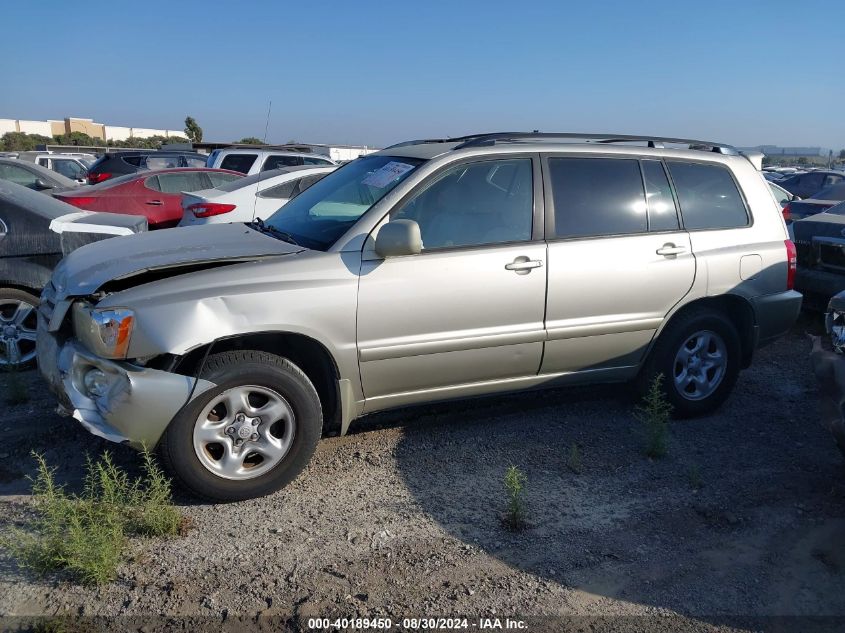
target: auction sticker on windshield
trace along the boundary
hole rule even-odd
[[[412,165],[396,161],[391,161],[372,173],[362,181],[362,184],[378,188],[384,188],[394,180],[400,177],[407,172],[415,168]]]

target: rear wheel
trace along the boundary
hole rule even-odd
[[[39,303],[38,297],[28,292],[13,288],[0,288],[0,369],[25,369],[34,366],[36,358],[37,307]]]
[[[202,394],[182,410],[170,424],[160,444],[163,462],[190,493],[215,501],[235,501],[266,495],[281,488],[291,481],[304,469],[314,452],[322,427],[322,413],[317,393],[307,376],[296,365],[281,357],[260,351],[233,351],[213,355],[208,358],[201,376],[217,386]]]
[[[730,320],[718,312],[706,309],[695,309],[676,317],[666,328],[656,343],[637,381],[640,393],[644,395],[657,374],[663,375],[663,389],[676,417],[690,417],[709,413],[721,405],[731,392],[738,377],[741,349],[738,332]]]

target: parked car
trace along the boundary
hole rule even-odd
[[[56,194],[58,199],[81,209],[146,216],[150,230],[175,227],[182,217],[181,193],[209,189],[242,178],[242,174],[224,170],[213,170],[205,168],[178,168],[149,171],[113,178],[99,184]]]
[[[787,190],[803,199],[811,198],[815,198],[817,193],[826,188],[838,183],[842,182],[845,177],[845,173],[837,171],[819,170],[799,174],[788,177],[778,181],[778,184]]]
[[[805,294],[805,306],[824,310],[831,297],[845,290],[845,201],[817,214],[793,222],[790,227],[793,233],[797,251],[796,289]]]
[[[61,191],[69,190],[79,187],[78,183],[58,173],[34,163],[18,159],[0,158],[0,180],[12,182],[34,190],[50,194]]]
[[[79,184],[88,184],[88,170],[92,163],[86,163],[84,159],[73,155],[52,153],[48,154],[47,153],[33,157],[33,162],[41,166],[56,172],[74,181]],[[26,161],[29,157],[21,157]]]
[[[364,156],[324,177],[263,222],[209,225],[130,237],[80,248],[61,263],[45,292],[39,322],[39,368],[64,407],[92,431],[115,442],[159,448],[164,462],[189,492],[222,502],[267,494],[290,482],[307,464],[323,431],[345,433],[356,417],[384,409],[451,398],[578,383],[633,381],[642,393],[662,374],[665,395],[679,417],[710,413],[726,399],[757,348],[788,331],[799,313],[802,296],[792,289],[796,258],[778,207],[754,165],[731,146],[683,140],[684,149],[664,147],[678,139],[529,134],[484,135],[407,143]]]
[[[829,429],[837,446],[845,457],[845,292],[836,295],[829,300],[825,317],[826,337],[814,337],[811,359],[813,369],[819,383],[819,396],[822,424]]]
[[[234,170],[247,175],[251,175],[284,167],[301,166],[328,166],[336,164],[332,160],[324,156],[299,152],[268,149],[228,148],[213,151],[209,156],[206,163],[208,167]]]
[[[783,210],[784,217],[788,219],[797,220],[805,218],[821,212],[837,204],[845,199],[845,181],[832,185],[818,192],[811,198],[794,201],[791,201]]]
[[[118,234],[128,234],[145,230],[146,222],[104,214],[91,214],[81,218],[78,210],[54,199],[12,182],[0,180],[0,369],[11,367],[25,368],[35,362],[36,316],[34,308],[38,305],[41,289],[49,280],[54,266],[63,256],[82,245]]]
[[[97,184],[112,178],[144,171],[185,167],[192,168],[206,167],[207,156],[195,152],[181,151],[173,151],[139,150],[131,151],[110,152],[102,156],[89,168],[88,175],[89,184]]]
[[[183,217],[178,226],[193,226],[203,224],[227,222],[249,222],[256,218],[268,218],[290,199],[302,192],[336,168],[337,167],[288,167],[264,172],[225,183],[216,188],[184,194],[182,198]]]

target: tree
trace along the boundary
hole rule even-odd
[[[44,145],[52,143],[53,139],[49,137],[35,134],[30,134],[19,132],[9,132],[0,137],[0,148],[5,151],[28,151],[35,150],[38,145]]]
[[[256,137],[246,137],[241,139],[238,143],[245,144],[263,144],[262,140]]]
[[[201,142],[203,137],[203,132],[201,128],[193,117],[187,116],[185,120],[185,128],[184,130],[189,140],[193,142]]]
[[[90,136],[83,132],[75,131],[68,134],[54,135],[54,143],[62,145],[87,146],[102,146],[106,144],[102,139]]]

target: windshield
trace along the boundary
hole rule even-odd
[[[266,221],[267,226],[290,235],[298,243],[308,248],[319,250],[326,250],[365,213],[423,163],[422,159],[378,155],[359,158],[323,178],[283,206]]]

